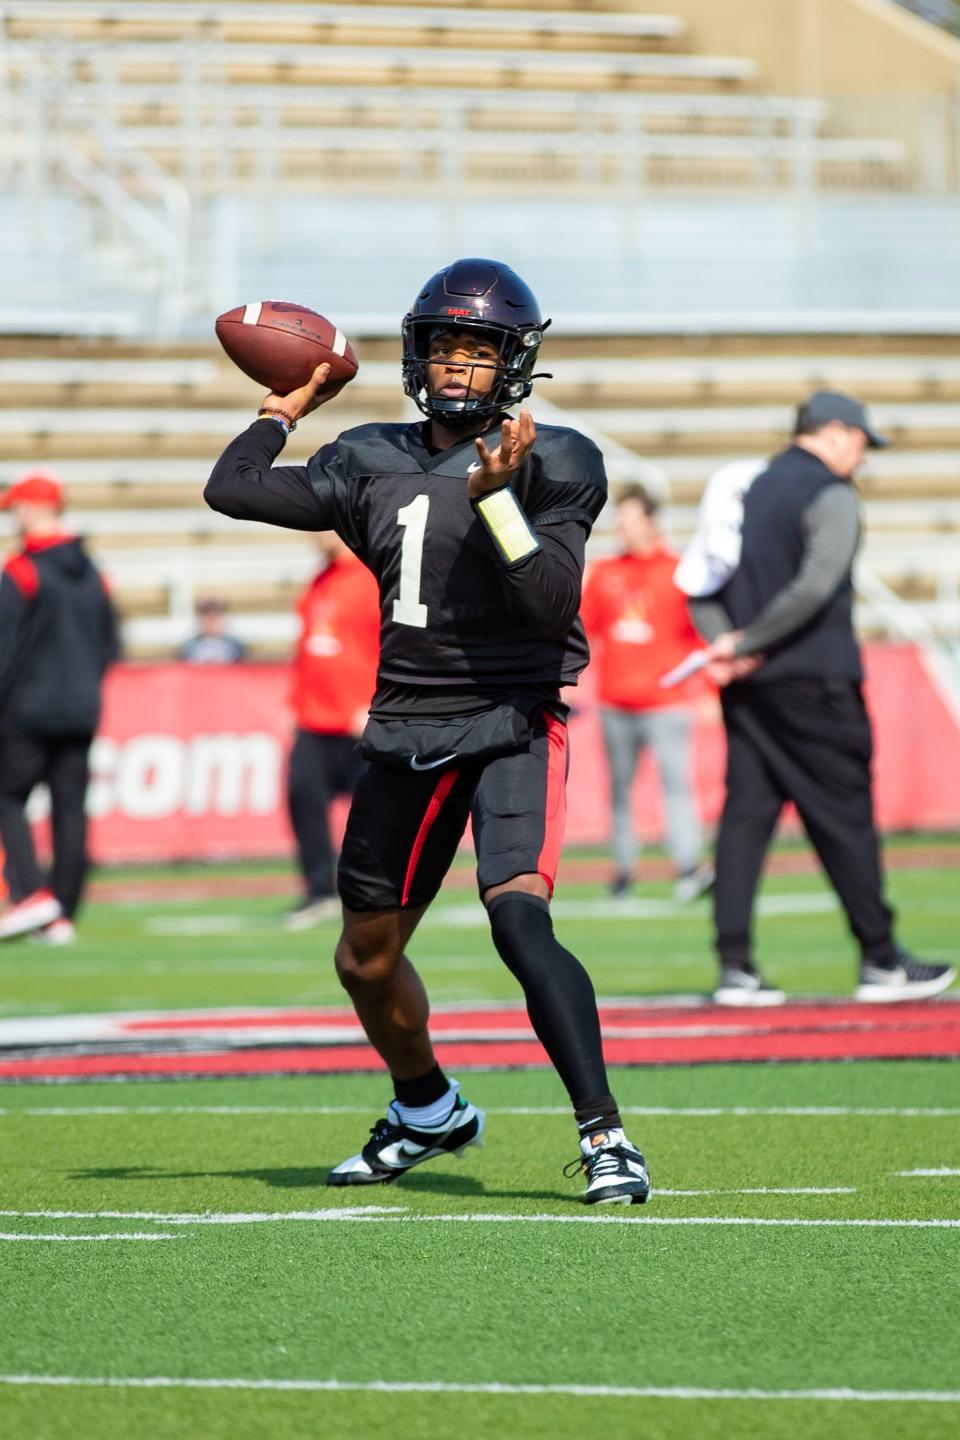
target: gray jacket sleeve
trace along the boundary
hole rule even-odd
[[[763,652],[804,626],[829,600],[843,580],[853,561],[860,535],[859,500],[852,485],[839,481],[824,488],[804,513],[805,547],[800,569],[794,579],[772,598],[758,616],[744,631],[736,647],[737,656],[747,656]]]

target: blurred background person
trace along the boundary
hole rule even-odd
[[[247,649],[243,642],[229,633],[227,620],[228,608],[226,602],[214,595],[199,600],[196,606],[197,633],[180,646],[177,656],[182,662],[193,664],[232,664],[244,661],[247,657]]]
[[[375,688],[379,648],[380,611],[378,586],[371,572],[360,562],[334,531],[312,536],[324,565],[299,600],[300,634],[293,663],[290,704],[295,731],[288,770],[288,806],[304,887],[303,898],[287,913],[287,928],[300,930],[341,915],[336,895],[334,846],[330,826],[330,804],[338,795],[351,795],[364,763],[355,751]]]
[[[676,872],[674,889],[677,899],[691,901],[708,891],[713,881],[713,868],[702,860],[703,836],[691,779],[692,681],[668,691],[660,687],[660,678],[700,643],[689,616],[686,599],[673,582],[679,556],[666,544],[659,527],[657,502],[645,487],[638,484],[619,491],[614,515],[621,553],[595,562],[587,576],[581,610],[596,668],[601,720],[610,780],[614,872],[609,889],[614,897],[628,893],[633,883],[636,842],[630,808],[630,795],[639,757],[650,748],[663,790],[667,848]]]
[[[88,752],[100,718],[102,677],[118,652],[116,616],[101,575],[78,540],[62,527],[63,491],[56,475],[31,471],[15,481],[0,502],[13,518],[20,548],[6,560],[0,579],[0,837],[5,855],[5,876],[11,904],[0,918],[0,940],[35,932],[49,943],[70,943],[87,868],[85,799],[89,775]],[[52,870],[48,877],[39,866],[25,806],[32,789],[41,782],[49,787],[52,818]]]

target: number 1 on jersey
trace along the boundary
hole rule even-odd
[[[426,628],[428,620],[427,606],[419,600],[421,580],[424,537],[430,501],[428,495],[422,494],[417,496],[406,506],[398,511],[397,522],[405,531],[402,542],[399,593],[399,597],[393,601],[393,622],[419,628]]]

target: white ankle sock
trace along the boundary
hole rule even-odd
[[[394,1099],[392,1107],[402,1123],[414,1129],[431,1129],[440,1127],[449,1118],[456,1103],[459,1086],[458,1080],[451,1080],[446,1094],[430,1104],[423,1106],[406,1105]]]

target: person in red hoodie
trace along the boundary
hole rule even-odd
[[[87,869],[85,798],[88,780],[88,751],[99,720],[103,676],[119,651],[115,613],[102,577],[79,541],[62,527],[63,491],[57,476],[37,471],[22,476],[4,494],[0,504],[13,518],[22,547],[7,559],[0,575],[0,838],[5,854],[5,875],[12,904],[0,918],[0,940],[33,933],[50,943],[68,943],[74,938],[73,919],[79,904]],[[32,789],[41,782],[49,788],[52,814],[53,865],[49,878],[39,868],[25,806]]]
[[[690,620],[685,596],[677,589],[673,578],[679,557],[665,543],[658,527],[658,503],[645,488],[637,484],[622,491],[616,503],[616,528],[623,547],[621,554],[595,562],[587,578],[580,607],[596,670],[605,748],[609,766],[615,872],[610,885],[611,895],[625,895],[632,886],[636,843],[630,813],[630,792],[639,756],[648,747],[652,750],[663,788],[668,849],[676,870],[675,896],[690,901],[711,889],[713,868],[702,861],[702,833],[690,779],[691,683],[667,690],[659,685],[660,678],[702,643]]]
[[[363,765],[356,748],[376,685],[380,621],[379,594],[376,579],[333,530],[312,537],[326,563],[297,602],[301,628],[293,665],[290,704],[295,731],[288,772],[288,807],[305,888],[304,898],[287,914],[287,928],[304,929],[341,914],[335,887],[334,849],[330,831],[330,803],[339,794],[351,795]]]

